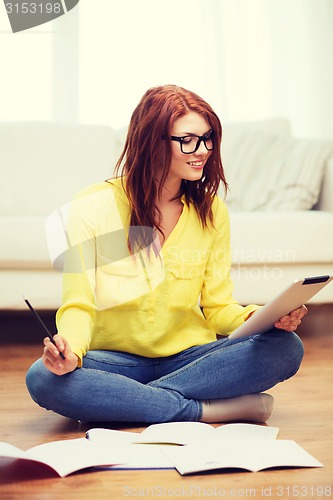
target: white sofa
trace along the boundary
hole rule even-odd
[[[0,310],[26,309],[22,295],[28,297],[36,309],[57,309],[61,302],[61,273],[53,269],[50,261],[45,234],[45,221],[50,213],[69,202],[75,192],[93,182],[98,182],[111,176],[122,147],[125,131],[116,131],[109,127],[27,122],[13,123],[0,123],[0,232],[1,236],[0,257]],[[261,210],[239,208],[234,204],[233,195],[237,190],[237,176],[232,175],[242,152],[244,158],[248,157],[242,146],[248,140],[253,144],[253,138],[271,137],[292,138],[288,121],[280,119],[250,124],[227,124],[224,128],[222,155],[230,183],[230,209],[233,264],[232,272],[235,285],[235,295],[241,303],[264,303],[276,292],[295,278],[320,274],[333,274],[333,156],[326,154],[323,175],[320,179],[320,199],[313,210],[274,207]],[[333,286],[331,285],[312,300],[321,303],[333,302]],[[250,190],[256,186],[255,177],[253,183],[246,181],[246,187]],[[266,165],[269,173],[271,158]]]

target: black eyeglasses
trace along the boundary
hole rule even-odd
[[[208,151],[213,150],[214,147],[213,142],[213,132],[211,131],[201,136],[193,134],[185,136],[179,137],[175,136],[171,136],[171,140],[174,141],[179,142],[181,151],[184,154],[188,154],[195,153],[199,148],[202,141]]]

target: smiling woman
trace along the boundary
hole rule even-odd
[[[42,406],[68,417],[81,420],[155,422],[185,420],[211,422],[237,420],[266,421],[272,413],[273,397],[263,391],[296,374],[303,356],[303,343],[292,330],[297,328],[305,311],[301,308],[284,317],[266,332],[243,339],[229,340],[228,335],[259,309],[253,304],[243,307],[233,298],[230,274],[230,244],[228,211],[222,199],[217,194],[220,184],[227,188],[220,152],[222,130],[219,118],[208,103],[196,93],[173,84],[148,88],[132,114],[124,149],[117,165],[117,177],[91,186],[77,195],[76,209],[71,209],[66,234],[80,249],[77,260],[82,268],[64,273],[64,301],[57,314],[56,346],[46,337],[43,356],[27,372],[27,385],[33,399]],[[97,263],[102,251],[109,253],[109,245],[102,245],[99,236],[112,233],[119,220],[123,226],[128,256],[122,253],[118,262],[102,262],[100,270]],[[171,137],[196,137],[190,151],[183,153],[180,143]],[[158,282],[151,280],[161,270]],[[88,269],[87,260],[96,264]],[[100,280],[104,267],[108,270]]]
[[[183,179],[191,181],[198,180],[202,177],[204,167],[213,149],[211,126],[203,116],[195,112],[189,112],[177,120],[173,125],[171,131],[171,139],[172,159],[169,172],[169,181]],[[207,147],[208,142],[209,150]]]

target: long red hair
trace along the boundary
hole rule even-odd
[[[220,150],[222,131],[220,120],[209,104],[196,94],[177,85],[166,85],[152,88],[145,93],[132,115],[124,148],[116,166],[116,175],[120,174],[125,180],[124,187],[130,203],[131,211],[130,226],[141,226],[160,229],[159,211],[156,205],[156,199],[160,195],[165,181],[168,175],[172,157],[170,139],[170,129],[175,121],[189,112],[193,111],[203,116],[209,124],[213,132],[213,141],[214,147],[204,169],[204,173],[201,179],[197,181],[182,180],[180,196],[184,195],[187,204],[192,203],[203,226],[206,227],[209,221],[213,223],[212,204],[221,182],[226,190],[228,186],[225,177],[221,159]],[[163,172],[162,177],[157,182],[156,173],[162,168]]]

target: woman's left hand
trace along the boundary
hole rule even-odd
[[[273,325],[277,328],[282,329],[288,331],[295,331],[300,324],[303,317],[307,314],[308,310],[306,306],[304,305],[299,308],[294,310],[287,315],[283,316]]]

